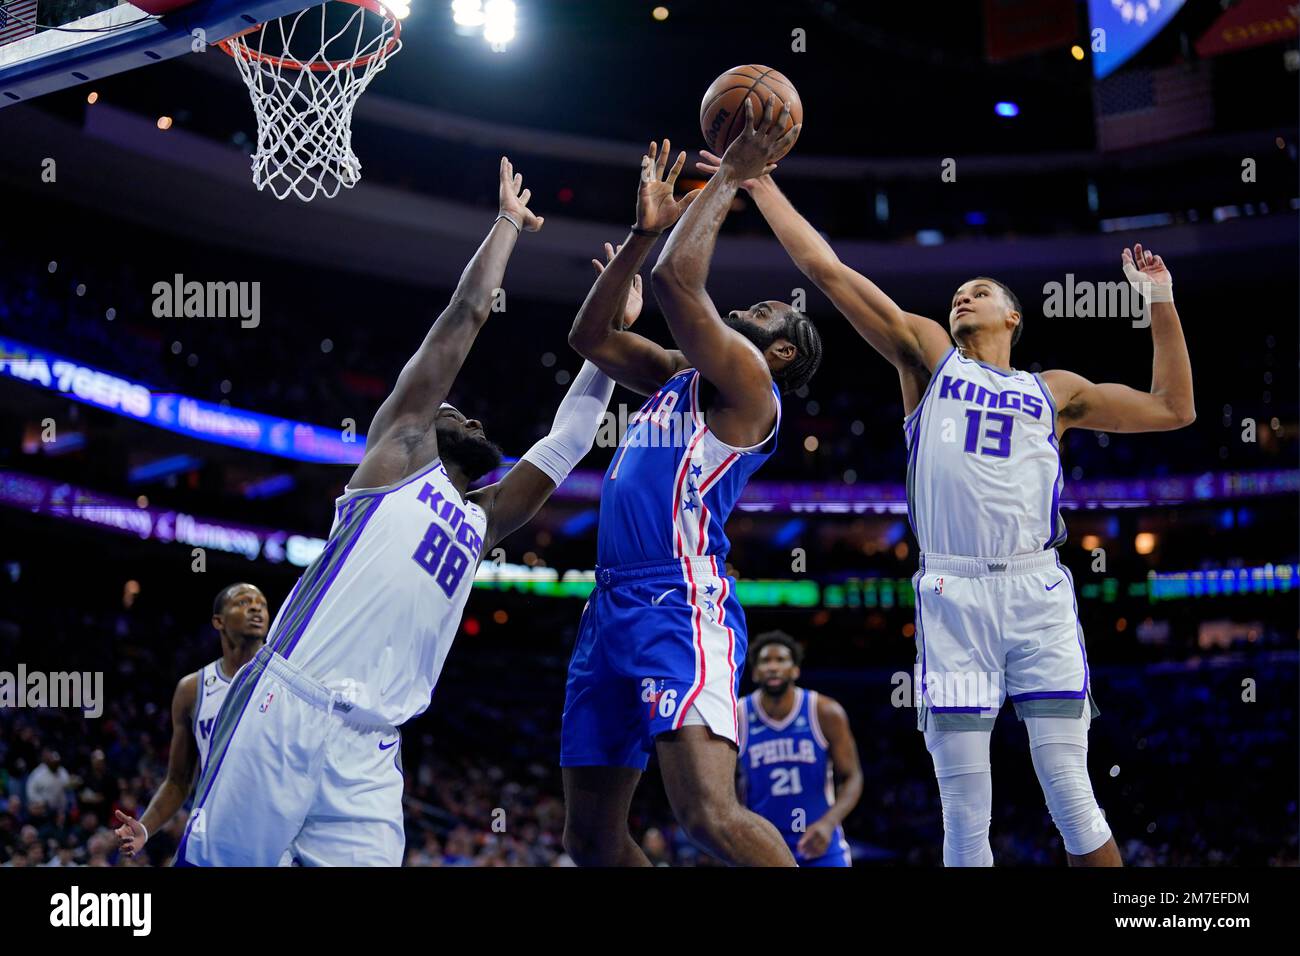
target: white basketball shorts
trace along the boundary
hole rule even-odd
[[[1010,697],[1019,719],[1039,716],[1080,717],[1086,704],[1093,718],[1099,714],[1091,696],[1089,672],[1073,581],[1054,550],[1006,558],[978,558],[925,554],[913,582],[916,593],[916,697],[919,730],[990,730],[1005,700]]]
[[[404,850],[403,791],[399,733],[393,726],[355,723],[347,718],[351,706],[343,696],[304,674],[265,646],[236,676],[216,721],[208,763],[200,778],[192,812],[176,857],[177,866],[276,866],[286,858],[306,866],[400,866]]]

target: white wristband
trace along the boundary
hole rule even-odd
[[[1158,283],[1152,281],[1148,278],[1132,263],[1127,262],[1123,264],[1123,271],[1130,284],[1142,294],[1150,303],[1173,302],[1172,282]]]
[[[517,232],[521,233],[522,231],[520,224],[515,222],[510,216],[504,213],[500,213],[494,222],[504,219],[516,228]]]

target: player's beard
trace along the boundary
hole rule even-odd
[[[754,322],[744,318],[728,316],[724,319],[724,323],[730,328],[738,332],[753,344],[765,356],[767,349],[783,334],[778,331],[768,331]]]
[[[782,697],[790,687],[791,681],[787,680],[783,680],[775,685],[771,684],[767,681],[762,682],[760,686],[762,693],[767,697],[774,699]]]
[[[462,430],[445,430],[438,427],[436,434],[439,455],[446,461],[454,462],[471,482],[476,480],[496,468],[500,463],[503,454],[501,448],[484,437],[473,436]]]

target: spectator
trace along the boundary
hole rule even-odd
[[[29,807],[40,802],[55,815],[65,812],[68,806],[68,798],[67,791],[79,782],[61,764],[59,752],[46,747],[41,754],[41,762],[29,775],[26,785],[26,797]]]

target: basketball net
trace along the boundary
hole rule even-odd
[[[331,199],[344,187],[351,188],[360,180],[361,162],[351,148],[351,123],[354,105],[373,79],[401,47],[399,13],[405,10],[406,0],[330,0],[319,6],[290,14],[223,41],[218,45],[234,59],[249,92],[259,128],[251,165],[253,181],[259,191],[267,187],[281,201],[292,193],[305,202],[321,194]]]

